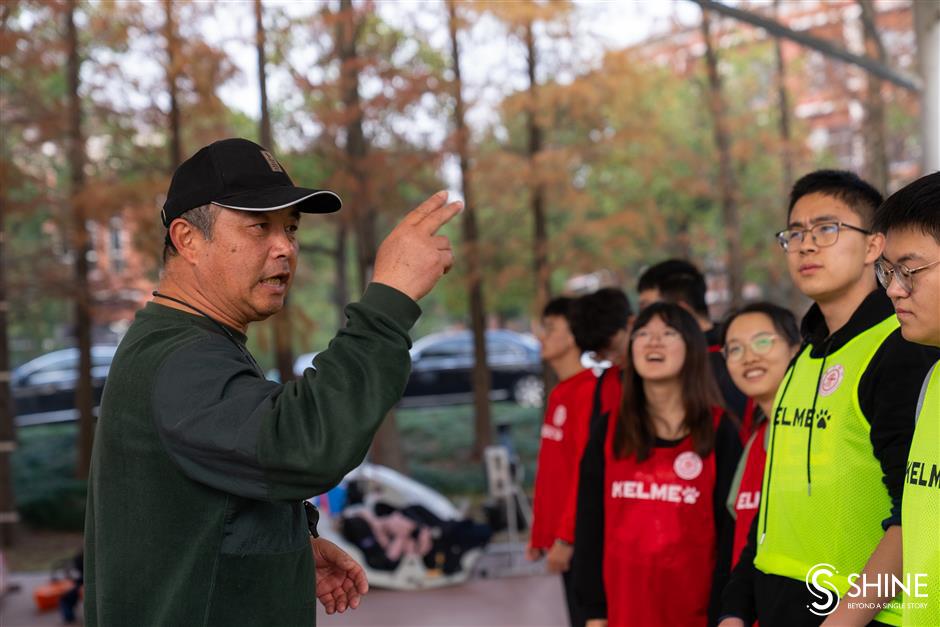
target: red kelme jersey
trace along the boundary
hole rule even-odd
[[[605,512],[603,575],[607,601],[608,623],[611,627],[641,625],[645,627],[702,626],[707,624],[712,578],[716,557],[716,536],[713,500],[716,478],[715,456],[713,452],[703,458],[694,451],[690,435],[673,446],[655,446],[646,460],[638,462],[635,454],[619,460],[612,454],[615,419],[610,421],[605,448]]]
[[[749,442],[746,452],[740,461],[744,466],[739,486],[732,486],[732,491],[734,495],[735,527],[732,557],[732,568],[736,565],[747,540],[748,533],[752,523],[758,511],[761,493],[766,456],[765,441],[768,421],[764,420],[760,425]]]
[[[577,485],[577,467],[589,436],[589,421],[596,378],[592,370],[587,369],[561,382],[550,393],[541,432],[541,441],[535,482],[532,531],[530,545],[535,548],[548,549],[558,536],[559,527],[573,483],[575,490]]]
[[[570,481],[567,497],[564,502],[564,511],[561,517],[556,537],[570,543],[574,542],[575,537],[576,511],[581,457],[586,444],[581,446],[574,467],[573,477]],[[612,366],[603,375],[600,403],[600,420],[605,424],[609,416],[617,413],[621,399],[622,381],[622,370],[616,366]],[[591,393],[592,398],[588,399],[588,412],[593,406],[593,389]],[[589,429],[585,442],[585,444],[590,435]]]

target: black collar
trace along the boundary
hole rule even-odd
[[[830,335],[825,319],[818,305],[814,304],[803,318],[801,326],[801,333],[806,343],[812,346],[811,356],[818,358],[822,356],[824,345],[829,344],[825,351],[831,353],[838,350],[852,339],[868,329],[881,322],[895,313],[893,305],[883,289],[879,287],[869,293],[852,315],[847,323]]]

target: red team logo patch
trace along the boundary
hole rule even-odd
[[[675,460],[674,465],[674,471],[679,478],[686,480],[691,480],[697,478],[701,473],[703,469],[703,462],[700,456],[694,452],[690,451],[686,451],[678,456]]]
[[[840,363],[827,368],[820,382],[820,387],[819,391],[821,396],[826,397],[834,393],[838,388],[844,378],[844,368]]]

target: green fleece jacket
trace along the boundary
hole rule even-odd
[[[381,284],[371,284],[359,303],[346,307],[348,322],[299,380],[283,384],[266,381],[244,347],[245,336],[231,329],[232,338],[205,317],[151,303],[139,312],[115,355],[102,399],[91,468],[85,530],[85,622],[89,626],[204,625],[315,625],[315,574],[302,500],[330,489],[363,460],[381,420],[403,393],[410,369],[408,331],[421,313],[417,305],[404,294]]]

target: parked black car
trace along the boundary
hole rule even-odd
[[[79,352],[77,347],[50,352],[28,362],[13,370],[11,384],[17,425],[21,426],[51,422],[58,422],[76,419],[75,404],[75,393],[78,377]],[[108,345],[96,345],[91,348],[93,398],[95,407],[99,405],[105,381],[117,346]]]
[[[411,351],[412,370],[402,402],[402,406],[422,406],[470,402],[472,398],[472,370],[474,363],[472,336],[471,331],[456,331],[432,334],[416,340]],[[491,400],[513,400],[524,407],[542,406],[544,391],[541,375],[542,367],[539,342],[531,336],[507,330],[486,330],[487,359],[492,377]]]

